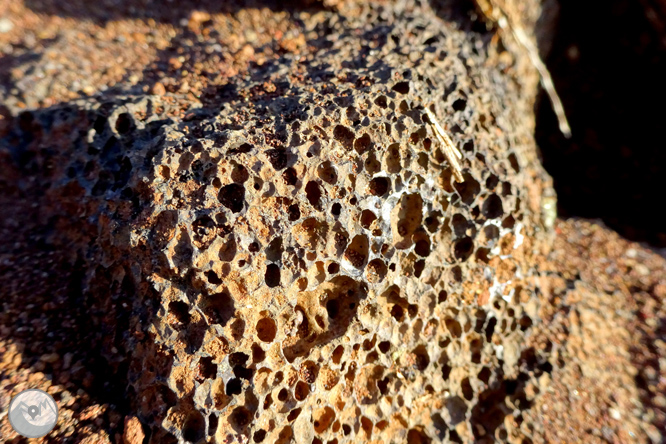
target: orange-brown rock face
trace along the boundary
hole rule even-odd
[[[538,162],[533,136],[533,103],[539,78],[523,56],[489,51],[489,34],[478,34],[456,20],[458,11],[424,5],[340,5],[340,10],[292,11],[287,17],[303,29],[298,55],[286,49],[281,58],[251,66],[246,77],[236,78],[219,91],[215,105],[185,110],[179,96],[135,96],[73,102],[55,108],[23,113],[12,119],[2,146],[23,172],[44,170],[42,216],[53,223],[56,241],[73,247],[86,269],[83,295],[108,365],[127,376],[133,428],[143,424],[151,442],[390,443],[529,441],[533,429],[519,426],[556,362],[552,346],[536,347],[528,341],[541,326],[542,264],[552,245],[555,201],[550,179]],[[424,109],[433,110],[462,153],[463,182],[456,182]]]

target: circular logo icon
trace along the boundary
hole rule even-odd
[[[9,420],[12,427],[18,434],[28,438],[39,438],[50,432],[56,424],[58,415],[58,407],[52,396],[44,391],[37,389],[28,389],[21,392],[13,398],[9,406]]]

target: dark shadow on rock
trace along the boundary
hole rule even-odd
[[[105,230],[106,224],[115,217],[128,221],[140,217],[140,208],[146,201],[127,185],[132,172],[131,151],[139,144],[150,144],[166,120],[158,121],[132,132],[133,138],[122,137],[129,131],[120,113],[112,124],[107,113],[120,103],[108,102],[94,109],[75,102],[13,116],[0,135],[0,155],[3,165],[0,175],[0,211],[7,216],[0,219],[2,261],[0,271],[3,293],[0,338],[23,349],[21,367],[40,371],[78,397],[79,408],[74,417],[90,404],[109,405],[109,411],[103,415],[104,424],[115,424],[106,431],[110,436],[122,431],[122,417],[130,411],[133,400],[127,396],[128,374],[133,348],[147,332],[143,327],[151,324],[159,307],[159,294],[137,273],[142,261],[150,260],[150,252],[132,249],[127,226],[120,224],[117,229]],[[93,417],[78,424],[75,435],[82,439],[86,424],[96,430]],[[63,437],[56,432],[49,435],[53,443]],[[157,153],[148,148],[144,161]],[[55,393],[56,400],[60,400],[62,393]],[[99,235],[113,233],[112,237]],[[133,165],[139,169],[146,165]]]

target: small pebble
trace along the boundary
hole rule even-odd
[[[166,93],[166,89],[164,85],[160,82],[156,82],[151,89],[151,94],[161,96],[165,94]]]
[[[12,21],[7,18],[0,18],[0,33],[7,33],[11,31],[13,29],[14,25],[13,25]]]

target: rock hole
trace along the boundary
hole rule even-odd
[[[300,209],[297,204],[293,204],[288,207],[288,212],[287,210],[288,216],[288,220],[292,222],[300,219],[301,215]]]
[[[420,278],[425,267],[425,260],[421,259],[423,260],[418,260],[414,265],[414,275],[416,278]]]
[[[277,331],[277,327],[274,320],[266,317],[259,320],[256,325],[257,337],[263,342],[270,343],[275,339]]]
[[[253,146],[248,143],[244,143],[229,151],[229,154],[244,154],[248,153],[253,150]]]
[[[453,184],[456,190],[460,196],[462,201],[467,205],[471,205],[476,197],[480,191],[480,184],[473,176],[468,173],[463,173],[464,181],[460,183],[456,182]]]
[[[486,238],[489,242],[493,242],[497,240],[499,238],[500,232],[498,227],[494,225],[489,225],[485,227],[484,228],[484,234]]]
[[[401,306],[396,304],[392,307],[390,312],[391,316],[399,322],[403,322],[402,321],[404,317],[404,310]]]
[[[208,436],[213,436],[217,430],[219,423],[219,416],[218,416],[214,414],[210,414],[208,418],[208,433],[207,431]]]
[[[242,165],[235,165],[231,173],[231,177],[232,181],[239,184],[243,183],[249,179],[249,174],[246,168]]]
[[[326,161],[321,164],[317,167],[317,172],[320,179],[329,184],[333,185],[338,181],[337,173],[335,169],[332,165],[330,161]]]
[[[466,377],[462,380],[461,384],[461,388],[463,395],[466,400],[470,401],[473,399],[474,395],[474,391],[471,385],[470,380],[470,379]]]
[[[482,213],[486,218],[491,219],[495,219],[503,216],[503,206],[501,198],[497,194],[492,194],[483,202],[482,209]]]
[[[510,215],[502,220],[502,227],[505,228],[509,229],[513,229],[515,225],[515,218],[511,215]]]
[[[369,229],[371,224],[376,220],[377,220],[377,217],[374,212],[371,211],[366,209],[362,211],[360,219],[361,226],[366,229]]]
[[[191,442],[197,442],[203,439],[205,434],[205,422],[203,416],[197,411],[192,411],[187,417],[183,425],[183,437],[186,441]]]
[[[253,438],[254,442],[259,443],[263,442],[267,434],[267,433],[265,430],[261,429],[254,433]]]
[[[470,348],[472,356],[471,355],[471,360],[472,362],[477,364],[481,362],[481,354],[483,346],[482,341],[478,338],[474,338],[470,343]]]
[[[445,405],[448,411],[450,420],[450,425],[455,426],[465,420],[468,407],[467,406],[463,399],[458,396],[451,396],[445,400]]]
[[[337,299],[334,299],[327,301],[326,306],[327,313],[329,318],[334,319],[337,317],[340,311],[339,303]]]
[[[490,174],[486,180],[486,189],[490,190],[494,190],[497,186],[499,183],[499,177],[493,174]]]
[[[466,108],[467,100],[461,98],[456,100],[455,100],[453,104],[452,105],[453,110],[456,111],[462,111]]]
[[[168,307],[168,311],[175,319],[178,324],[187,325],[190,321],[189,306],[185,302],[179,301],[171,301]]]
[[[282,245],[283,241],[281,236],[278,236],[271,241],[265,250],[266,257],[268,261],[272,262],[276,262],[281,260],[283,249]]]
[[[374,102],[376,105],[382,108],[387,108],[388,104],[387,99],[387,97],[383,95],[377,97]]]
[[[412,351],[414,358],[414,362],[413,366],[416,370],[420,371],[424,371],[430,363],[430,358],[424,345],[421,345]]]
[[[459,338],[462,334],[462,329],[460,324],[457,320],[450,318],[448,318],[445,322],[445,324],[449,332],[453,338]]]
[[[290,186],[294,186],[297,184],[298,180],[297,174],[295,169],[291,167],[289,167],[283,172],[282,177],[286,185]]]
[[[271,393],[267,394],[264,400],[263,407],[264,410],[268,410],[271,406],[273,402],[272,397]]]
[[[384,420],[381,420],[375,424],[375,427],[380,431],[382,431],[386,429],[388,425],[388,421]]]
[[[415,304],[409,304],[407,308],[407,311],[410,317],[410,318],[414,318],[417,316],[418,312],[418,306]]]
[[[392,90],[393,90],[401,94],[408,94],[410,90],[409,82],[405,81],[401,82],[399,82],[394,85],[393,84]]]
[[[202,357],[199,362],[199,374],[205,379],[215,379],[217,372],[217,364],[213,364],[213,358],[209,357]]]
[[[491,374],[491,370],[487,367],[483,367],[479,373],[478,374],[478,379],[485,384],[488,385],[490,380]]]
[[[234,316],[235,312],[234,301],[227,293],[219,293],[208,296],[204,300],[204,305],[203,312],[208,318],[210,323],[225,326],[230,319]]]
[[[301,401],[305,400],[308,396],[310,392],[310,389],[308,384],[302,381],[298,381],[296,384],[294,391],[294,397],[297,401]]]
[[[214,234],[214,230],[216,225],[212,218],[207,215],[203,215],[196,219],[192,224],[192,228],[194,236],[194,240],[199,243],[204,243],[208,238]]]
[[[377,159],[374,153],[370,152],[364,162],[364,166],[366,170],[369,175],[373,175],[381,171],[381,164]]]
[[[369,254],[369,246],[368,239],[362,235],[355,236],[345,252],[344,256],[349,262],[353,266],[358,269],[362,269],[365,265]]]
[[[435,433],[437,438],[444,442],[446,436],[446,432],[448,428],[445,421],[439,413],[434,413],[431,417],[432,422],[435,429]]]
[[[235,408],[232,412],[229,418],[231,425],[239,431],[247,426],[251,423],[252,417],[252,413],[246,408],[241,406]]]
[[[464,443],[463,442],[458,433],[454,430],[450,430],[449,435],[449,441],[453,443],[460,444]]]
[[[508,157],[508,159],[512,168],[513,168],[516,173],[518,173],[520,172],[520,168],[517,157],[516,156],[514,153],[511,153]]]
[[[354,148],[357,152],[358,154],[362,154],[369,149],[372,145],[372,141],[369,135],[367,134],[363,134],[362,136],[357,139],[354,143]]]
[[[392,237],[396,248],[401,249],[405,249],[410,247],[412,243],[412,235],[422,223],[422,216],[423,200],[419,194],[404,194],[398,203],[391,212],[391,225]]]
[[[438,229],[440,224],[439,219],[441,217],[441,213],[437,212],[435,212],[426,217],[424,221],[427,229],[429,233],[435,233]]]
[[[348,150],[350,150],[353,148],[355,136],[352,130],[342,125],[336,125],[333,132],[333,136],[336,140],[342,144],[342,146]]]
[[[424,431],[420,429],[413,428],[408,431],[407,436],[407,444],[429,444],[433,441],[426,435]]]
[[[280,270],[277,264],[270,264],[266,266],[265,277],[265,281],[267,286],[271,288],[276,287],[280,285]]]
[[[233,183],[225,186],[221,188],[218,195],[218,199],[222,205],[223,205],[234,213],[237,213],[241,211],[243,207],[245,190],[243,186],[238,184]]]
[[[449,377],[452,369],[449,365],[445,364],[443,365],[442,366],[442,376],[444,380],[448,380]]]
[[[335,418],[335,413],[331,407],[326,406],[326,407],[316,410],[313,414],[313,425],[316,433],[320,434],[326,431],[332,423]]]
[[[389,341],[381,341],[383,342],[379,342],[378,347],[379,351],[384,354],[386,354],[390,349],[391,344],[390,343]]]
[[[371,437],[373,424],[369,419],[364,416],[361,416],[360,420],[361,424],[361,427],[365,433],[367,438]]]
[[[332,354],[332,360],[334,364],[340,364],[342,356],[343,356],[344,352],[344,348],[341,344],[334,349],[334,350]]]
[[[128,113],[123,113],[118,115],[115,126],[116,131],[120,134],[123,135],[127,134],[133,127],[133,121],[131,117],[130,117]]]
[[[401,158],[400,153],[400,148],[399,144],[395,143],[390,145],[387,149],[384,160],[385,162],[387,171],[391,173],[397,173],[401,171],[401,167],[400,162]]]
[[[242,391],[242,381],[238,378],[231,378],[227,383],[225,391],[227,395],[231,396],[240,394]]]
[[[306,186],[305,189],[307,199],[311,205],[315,208],[320,210],[321,208],[320,200],[322,195],[321,189],[318,183],[314,181],[309,181]]]
[[[302,409],[300,408],[296,408],[292,410],[288,413],[287,420],[289,422],[293,422],[299,415],[300,414]]]
[[[501,193],[503,197],[506,197],[512,195],[512,187],[510,183],[508,182],[503,182],[502,185],[502,189]]]
[[[532,321],[530,317],[526,315],[523,315],[520,320],[519,323],[521,331],[525,331],[532,326]]]
[[[271,149],[266,151],[266,155],[273,168],[277,171],[284,169],[287,165],[287,154],[285,149],[279,149]]]
[[[369,262],[367,268],[367,278],[369,282],[373,283],[377,283],[382,281],[385,277],[387,273],[387,267],[383,260],[377,258]]]
[[[219,286],[222,282],[222,281],[213,270],[210,270],[204,273],[209,283],[215,286]]]
[[[380,196],[380,197],[384,195],[388,192],[390,184],[388,178],[384,177],[377,177],[370,181],[368,186],[368,190],[372,195],[376,196]]]
[[[252,363],[255,364],[262,362],[266,358],[266,354],[259,344],[253,344],[251,348],[252,354]]]
[[[474,243],[470,237],[466,237],[455,242],[454,248],[454,254],[455,258],[461,261],[467,260],[474,250]]]

